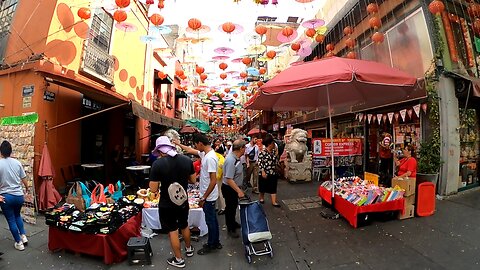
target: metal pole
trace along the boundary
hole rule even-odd
[[[334,185],[335,181],[334,176],[335,178],[334,163],[334,154],[333,139],[332,118],[331,113],[330,98],[328,85],[326,86],[327,98],[328,107],[329,121],[330,137],[330,141],[331,163],[331,167],[332,187],[332,205],[333,207],[334,199],[334,195],[335,189]]]

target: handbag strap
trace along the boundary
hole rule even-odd
[[[78,182],[81,188],[82,193],[83,195],[87,195],[90,196],[91,194],[91,193],[88,189],[86,185],[82,182]]]
[[[93,190],[91,196],[92,202],[96,203],[97,202],[101,202],[102,199],[105,199],[104,188],[102,184],[97,184]]]

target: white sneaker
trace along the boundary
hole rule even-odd
[[[21,240],[24,245],[26,245],[28,242],[27,236],[24,234],[21,235]]]
[[[16,249],[20,251],[23,251],[25,248],[22,242],[15,242],[14,246],[15,248]]]

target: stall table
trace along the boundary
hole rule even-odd
[[[200,236],[205,236],[208,232],[208,228],[205,221],[205,216],[202,208],[191,208],[189,211],[188,223],[190,227],[198,227],[200,230]],[[142,225],[148,228],[155,229],[161,229],[161,225],[159,219],[159,212],[158,208],[142,208]]]
[[[68,250],[79,253],[103,257],[105,264],[109,264],[121,262],[127,258],[127,243],[130,237],[136,237],[140,236],[141,213],[131,218],[113,233],[109,234],[91,234],[68,231],[63,230],[53,226],[49,226],[48,246],[49,250],[54,251],[62,249]]]
[[[377,203],[364,206],[358,206],[353,204],[339,196],[335,194],[334,198],[333,205],[338,212],[355,228],[357,228],[357,216],[362,213],[384,212],[389,211],[400,211],[403,215],[405,200],[403,198],[391,201],[381,203]],[[330,204],[332,204],[332,192],[321,186],[320,185],[318,193],[321,198]]]
[[[131,174],[134,181],[134,185],[141,188],[147,188],[148,186],[148,181],[146,180],[148,177],[151,166],[145,165],[137,165],[133,166],[129,166],[125,169],[129,171],[133,174]]]

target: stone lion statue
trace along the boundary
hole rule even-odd
[[[307,161],[307,153],[308,149],[306,144],[307,142],[307,131],[300,129],[292,129],[289,140],[286,144],[285,149],[287,152],[287,160],[292,163],[301,162]]]

